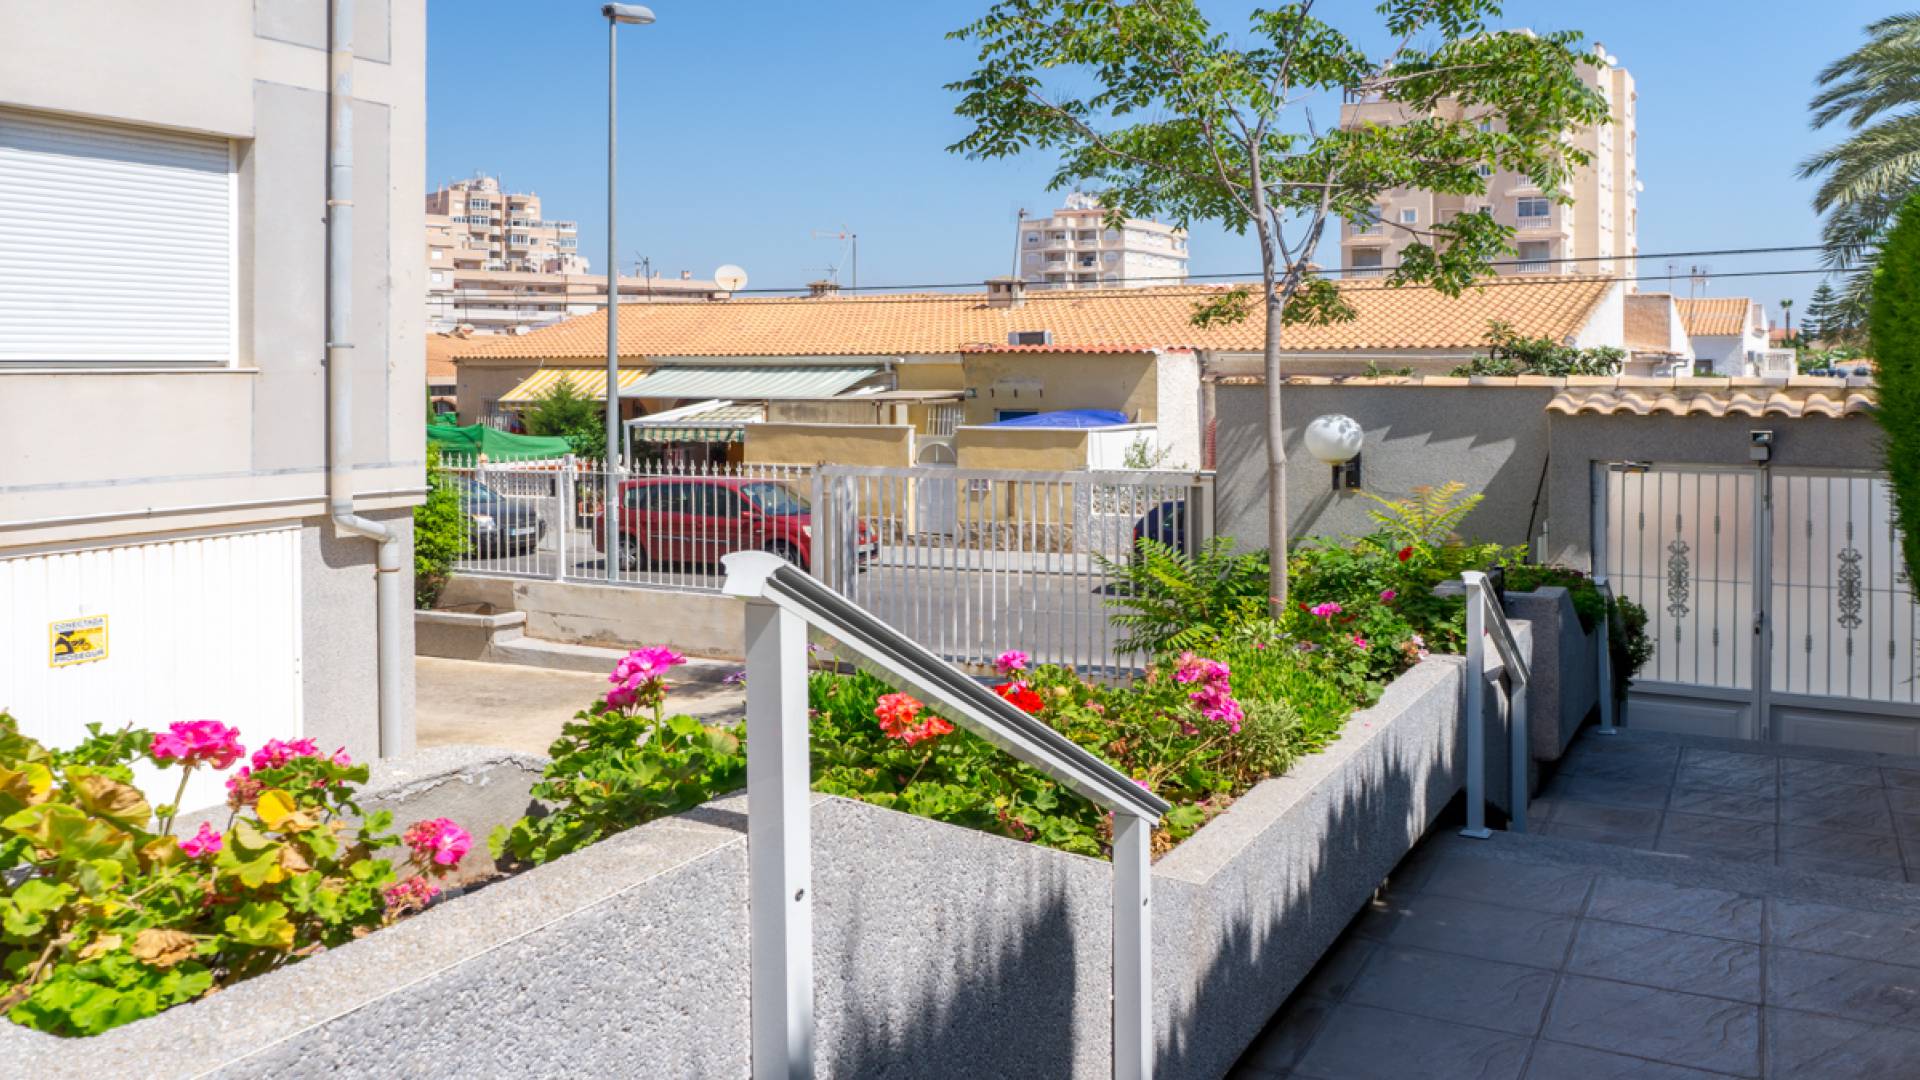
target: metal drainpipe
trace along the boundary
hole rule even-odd
[[[407,579],[402,573],[401,534],[393,527],[356,514],[353,471],[351,292],[353,205],[352,110],[353,0],[329,0],[330,26],[328,138],[328,196],[326,204],[327,283],[325,320],[329,514],[338,533],[376,541],[378,751],[383,759],[410,753],[414,748],[413,730],[402,704],[403,675],[408,658],[404,650],[404,623],[409,607]]]

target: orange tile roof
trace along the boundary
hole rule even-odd
[[[1687,333],[1691,336],[1741,336],[1749,324],[1752,301],[1748,298],[1703,298],[1699,299],[1675,299]]]
[[[1174,286],[1122,290],[1030,291],[1019,308],[992,307],[983,294],[887,294],[817,298],[741,298],[700,303],[622,304],[620,317],[623,357],[925,355],[1005,347],[1010,332],[1051,330],[1054,351],[1143,346],[1259,351],[1264,323],[1259,308],[1242,324],[1201,328],[1191,323],[1195,305],[1230,286]],[[1457,299],[1428,288],[1391,289],[1378,282],[1350,282],[1341,286],[1357,318],[1330,326],[1288,326],[1282,338],[1288,351],[1461,351],[1483,345],[1490,321],[1503,321],[1525,336],[1566,340],[1582,329],[1615,283],[1609,278],[1567,278],[1500,281],[1470,288]],[[605,313],[599,312],[477,346],[467,354],[477,358],[588,359],[605,355]]]
[[[457,376],[457,369],[454,362],[455,358],[473,351],[485,342],[479,340],[446,334],[428,333],[426,337],[426,369],[427,381],[431,383],[453,382]]]
[[[1873,394],[1865,389],[1839,386],[1829,389],[1799,387],[1707,388],[1615,387],[1566,388],[1547,404],[1548,411],[1562,414],[1710,416],[1774,417],[1797,418],[1814,416],[1838,418],[1869,413],[1876,407]]]

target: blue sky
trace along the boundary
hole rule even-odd
[[[977,282],[1009,270],[1015,210],[1047,211],[1060,197],[1044,189],[1054,160],[1044,152],[1002,162],[972,162],[944,150],[966,130],[944,85],[969,71],[972,51],[943,35],[986,9],[989,0],[840,0],[836,2],[656,0],[656,25],[621,28],[620,232],[623,272],[646,254],[656,271],[707,277],[722,262],[746,267],[753,288],[799,286],[836,264],[847,282],[846,250],[810,233],[848,225],[860,234],[861,286]],[[1514,0],[1506,5],[1505,25],[1580,30],[1615,54],[1638,82],[1642,251],[1655,252],[1804,244],[1819,238],[1808,185],[1794,177],[1794,163],[1836,136],[1807,129],[1806,105],[1817,69],[1860,42],[1862,25],[1893,10],[1889,3],[1831,0],[1816,6],[1734,0]],[[543,196],[547,217],[578,219],[582,246],[598,270],[605,262],[606,27],[594,0],[429,0],[428,179],[433,185],[484,170]],[[1252,241],[1200,223],[1191,235],[1192,273],[1253,273],[1259,265]],[[1706,293],[1805,300],[1817,276],[1757,278],[1715,277]],[[1818,267],[1815,253],[1677,260],[1709,264],[1715,273]],[[1252,4],[1213,2],[1205,6],[1221,30],[1240,34]],[[1365,38],[1373,4],[1336,0],[1342,26]]]

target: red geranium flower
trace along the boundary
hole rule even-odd
[[[1023,681],[1017,681],[997,685],[993,687],[994,692],[1021,710],[1031,715],[1037,714],[1044,708],[1044,699]]]
[[[1410,545],[1400,549],[1397,555],[1399,561],[1404,562],[1409,560],[1413,553],[1413,547]]]

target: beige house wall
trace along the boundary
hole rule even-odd
[[[965,359],[965,388],[975,395],[965,402],[964,423],[975,426],[995,423],[999,410],[1111,409],[1125,412],[1131,422],[1156,423],[1157,417],[1156,356],[1152,353],[1101,354],[1020,352],[969,354]]]
[[[904,466],[912,463],[915,433],[912,428],[901,425],[763,423],[747,425],[745,435],[745,460],[750,463],[815,465],[819,463],[870,466]]]

